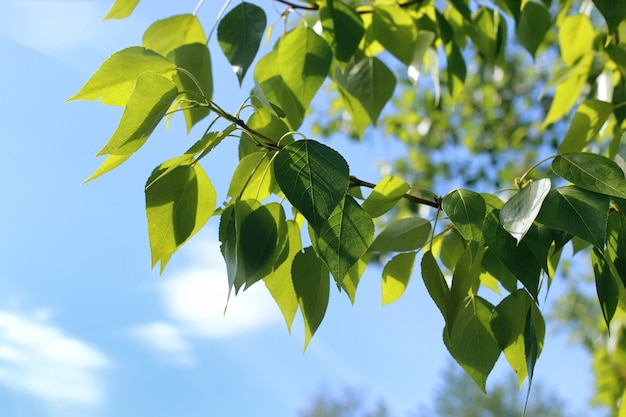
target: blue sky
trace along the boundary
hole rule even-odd
[[[337,395],[347,386],[362,390],[370,400],[383,399],[399,417],[429,400],[449,357],[441,341],[442,321],[416,273],[404,297],[392,305],[380,308],[380,270],[372,267],[363,278],[354,308],[343,294],[333,293],[325,320],[303,356],[303,329],[298,317],[290,336],[277,308],[261,284],[231,300],[226,317],[222,315],[226,298],[226,276],[216,237],[216,219],[174,256],[163,275],[151,270],[143,198],[144,181],[157,164],[186,149],[198,136],[197,130],[186,138],[182,121],[176,117],[169,132],[161,125],[141,152],[117,170],[93,182],[80,185],[101,163],[93,157],[114,130],[122,111],[90,102],[65,103],[112,52],[140,42],[142,31],[155,19],[193,11],[196,1],[142,2],[131,20],[99,22],[112,3],[108,1],[1,0],[0,7],[0,89],[2,93],[0,175],[0,417],[92,416],[96,417],[155,416],[295,416],[322,387]],[[551,333],[535,376],[570,401],[574,409],[586,403],[591,387],[587,356]],[[330,144],[347,156],[353,173],[374,183],[379,177],[376,158],[400,151],[371,131],[363,146],[335,138]],[[212,39],[216,99],[222,107],[235,111],[244,99],[251,80],[241,91],[233,74]],[[203,164],[223,200],[236,159],[236,143],[222,145]],[[221,4],[206,2],[198,15],[209,28]],[[278,17],[267,0],[270,23]]]

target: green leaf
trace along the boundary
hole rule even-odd
[[[383,306],[398,300],[404,292],[408,284],[412,274],[416,253],[414,252],[409,252],[396,255],[386,264],[383,270],[382,283],[382,304]]]
[[[599,193],[626,199],[626,180],[624,176],[624,171],[612,160],[598,154],[577,152],[559,155],[552,161],[552,168],[555,173],[561,177],[582,188]]]
[[[103,20],[114,19],[122,19],[130,16],[133,11],[139,2],[139,0],[116,0],[111,8],[103,19]]]
[[[285,215],[282,206],[278,203],[272,203],[257,208],[245,217],[240,225],[238,239],[239,255],[245,276],[245,289],[270,274],[274,268],[285,260],[280,258],[288,240],[288,233]]]
[[[150,72],[143,72],[137,79],[136,85],[128,102],[117,129],[104,147],[97,155],[129,155],[137,151],[147,140],[150,135],[164,116],[167,110],[177,94],[177,89],[173,82],[158,73]]]
[[[396,79],[392,71],[381,61],[374,57],[353,57],[342,72],[338,67],[335,73],[335,77],[343,103],[353,119],[357,121],[357,125],[368,125],[362,119],[363,115],[361,109],[366,112],[371,122],[375,124],[384,106],[392,98],[396,83]],[[359,104],[356,104],[353,99]]]
[[[469,190],[459,189],[451,192],[444,197],[442,201],[442,207],[459,232],[467,241],[474,242],[482,242],[482,232],[486,211],[486,206],[484,198],[479,194]]]
[[[374,188],[362,205],[363,209],[373,218],[379,217],[394,207],[397,202],[401,199],[410,188],[409,184],[407,182],[400,178],[392,176],[387,176],[380,181]]]
[[[278,265],[274,264],[272,272],[263,278],[265,284],[282,313],[289,331],[290,331],[298,306],[298,299],[293,284],[291,271],[294,258],[301,251],[302,247],[299,224],[292,220],[288,220],[287,225],[288,239],[278,259],[281,261]]]
[[[465,61],[459,49],[455,43],[451,42],[445,46],[447,61],[447,85],[449,93],[453,100],[455,100],[459,97],[461,92],[463,91],[467,72]]]
[[[448,0],[457,11],[462,15],[464,19],[469,20],[471,20],[471,12],[468,5],[468,1],[466,0]]]
[[[536,354],[533,354],[535,361],[541,351],[545,334],[545,323],[543,317],[531,298],[525,290],[517,290],[502,300],[495,308],[491,320],[491,328],[508,362],[517,375],[518,383],[520,387],[529,372],[528,359],[534,359],[526,354],[526,347],[537,347]],[[533,333],[527,323],[529,317],[532,317],[532,327]]]
[[[337,206],[342,200],[348,188],[349,182],[349,171],[348,164],[339,153],[327,146],[312,140],[301,140],[288,145],[278,152],[274,161],[274,175],[281,189],[292,205],[302,213],[315,231],[319,232]]]
[[[280,142],[283,146],[293,142],[293,135],[286,135],[290,130],[288,126],[271,111],[268,109],[260,108],[251,114],[246,124],[252,129],[262,134],[276,142]],[[258,141],[264,140],[258,137],[254,138],[244,132],[239,146],[240,154],[240,159],[249,153],[254,152],[263,152],[264,148],[256,145]]]
[[[543,5],[533,2],[527,2],[523,9],[521,14],[516,23],[516,35],[517,39],[520,43],[534,58],[537,50],[552,25],[550,12]]]
[[[237,76],[240,86],[245,75],[256,55],[266,27],[266,16],[264,10],[253,4],[246,2],[242,2],[236,6],[227,14],[223,17],[218,26],[217,36],[220,47]]]
[[[155,169],[148,180],[145,189],[147,220],[153,268],[160,260],[162,271],[171,255],[194,234],[203,227],[214,211],[216,200],[216,194],[211,182],[199,164],[189,165],[179,165],[164,175],[160,174],[169,167],[167,161]]]
[[[348,296],[350,300],[352,305],[354,305],[356,292],[357,287],[364,272],[371,258],[370,254],[367,251],[353,266],[348,272],[348,273],[344,278],[341,284],[341,289],[345,291]]]
[[[617,0],[593,0],[594,4],[606,20],[608,28],[610,34],[614,33],[618,26],[626,17],[626,5],[623,1]]]
[[[608,264],[601,250],[595,246],[591,254],[592,265],[594,272],[597,293],[605,322],[610,334],[610,323],[615,313],[619,299],[618,287]]]
[[[319,3],[319,13],[323,31],[323,36],[330,44],[335,57],[338,61],[345,62],[349,61],[356,50],[365,32],[360,15],[342,1],[326,0]]]
[[[598,133],[613,110],[613,104],[594,99],[589,99],[580,105],[576,112],[565,137],[559,148],[559,153],[564,154],[570,152],[575,152],[582,151]]]
[[[168,59],[175,63],[177,67],[186,70],[177,72],[173,79],[179,91],[187,92],[178,96],[177,107],[183,109],[188,134],[192,127],[210,113],[209,109],[206,105],[213,95],[213,82],[211,58],[207,46],[203,44],[197,43],[182,46],[173,50],[167,55]]]
[[[494,12],[486,7],[480,7],[474,15],[471,22],[466,22],[464,26],[465,29],[477,48],[488,63],[494,64],[498,53],[497,46],[497,36],[498,32],[496,23],[494,19]]]
[[[332,51],[327,42],[310,28],[302,26],[288,33],[279,43],[277,61],[273,64],[278,66],[280,75],[285,84],[298,100],[303,109],[307,109],[311,101],[328,75],[332,58]]]
[[[609,215],[607,225],[607,257],[613,264],[616,272],[619,278],[626,287],[626,216],[620,211],[614,211]]]
[[[408,12],[401,8],[388,5],[375,5],[373,9],[371,25],[376,39],[381,44],[393,55],[406,65],[410,65],[413,59],[416,39],[418,34],[417,27],[412,17]]]
[[[96,101],[100,99],[103,104],[122,106],[126,104],[134,90],[139,75],[147,71],[151,71],[160,74],[169,79],[173,77],[176,72],[176,66],[164,57],[150,50],[140,47],[130,47],[114,54],[106,60],[81,89],[78,93],[68,100],[87,100]]]
[[[319,255],[326,264],[340,287],[345,276],[367,250],[372,242],[374,231],[374,225],[371,218],[351,196],[345,196],[343,200],[339,203],[330,215],[328,219],[317,232],[316,249]]]
[[[529,384],[526,397],[526,403],[527,405],[532,384],[536,362],[539,356],[540,348],[533,316],[534,316],[534,312],[531,308],[526,315],[524,333],[524,341],[526,364],[529,380]]]
[[[550,179],[546,178],[531,182],[523,188],[506,202],[500,211],[500,221],[502,225],[518,243],[522,240],[532,225],[540,210],[543,202],[550,190],[551,186]]]
[[[449,270],[453,270],[461,254],[466,248],[465,241],[457,229],[453,228],[445,233],[442,239],[440,254],[441,261]]]
[[[132,154],[127,155],[108,155],[106,158],[96,171],[87,178],[83,183],[88,182],[116,168],[122,164],[132,156]]]
[[[467,248],[460,256],[454,268],[450,290],[450,297],[447,312],[447,316],[446,327],[449,333],[453,329],[458,312],[462,309],[467,297],[476,293],[480,284],[479,277],[482,267],[482,258],[484,255],[484,249],[477,253],[477,257],[473,254],[471,249]]]
[[[310,340],[324,318],[328,303],[330,287],[329,272],[324,264],[314,251],[312,247],[306,247],[303,252],[300,252],[295,256],[292,267],[292,276],[294,288],[297,296],[299,305],[304,319],[305,331],[305,344],[304,349],[306,349]]]
[[[269,196],[275,185],[275,180],[271,164],[271,159],[267,152],[256,152],[245,156],[239,163],[233,174],[227,195],[233,199],[239,199],[244,200],[249,199],[253,199],[261,201]]]
[[[154,22],[144,33],[142,40],[142,46],[165,56],[181,46],[197,43],[207,45],[207,39],[201,24],[197,17],[191,14],[182,14],[173,16]]]
[[[599,248],[603,248],[606,236],[606,229],[609,201],[607,196],[599,194],[573,186],[565,186],[550,192],[546,198],[537,219],[541,223],[550,227],[567,232],[588,242]]]
[[[484,237],[489,249],[492,253],[526,288],[535,298],[538,295],[539,277],[542,268],[524,241],[518,243],[502,226],[499,221],[499,214],[498,210],[493,210],[486,217],[484,229]],[[500,280],[499,276],[495,277]]]
[[[573,66],[578,60],[589,52],[593,50],[593,40],[595,36],[593,26],[588,17],[583,14],[575,14],[577,15],[568,16],[563,19],[559,28],[558,38],[561,56],[566,65]]]
[[[450,289],[435,259],[430,251],[426,251],[423,256],[421,263],[421,274],[427,290],[430,296],[437,306],[446,321],[448,320],[448,307],[450,300]]]
[[[427,242],[431,232],[431,226],[429,221],[425,219],[417,217],[408,217],[402,219],[396,220],[389,224],[375,239],[370,248],[371,252],[399,252],[416,250],[422,247]]]
[[[500,354],[501,350],[490,327],[490,319],[493,307],[483,298],[474,295],[467,298],[454,321],[454,325],[449,334],[447,330],[444,330],[444,343],[453,357],[463,368],[482,390],[485,391],[486,380]]]

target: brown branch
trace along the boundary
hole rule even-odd
[[[408,194],[404,194],[402,197],[414,203],[418,204],[422,204],[430,206],[434,208],[441,209],[440,199],[436,196],[433,200],[429,200],[418,197]],[[375,187],[375,184],[365,181],[361,180],[354,176],[350,176],[350,182],[352,186],[364,187],[372,189]]]
[[[318,10],[319,8],[318,4],[312,3],[308,3],[308,5],[299,5],[286,0],[274,0],[280,3],[284,4],[288,6],[292,9],[311,10]]]

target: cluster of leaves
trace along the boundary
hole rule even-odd
[[[619,42],[626,29],[626,5],[608,0],[594,0],[591,10],[599,14],[595,25],[586,14],[571,14],[572,2],[496,0],[494,8],[464,0],[452,0],[442,6],[426,0],[398,3],[393,0],[354,3],[326,0],[298,5],[282,0],[275,1],[286,6],[282,18],[305,11],[295,26],[286,24],[273,49],[257,61],[253,69],[254,87],[249,104],[232,115],[213,101],[211,61],[205,33],[196,14],[175,16],[155,22],[146,31],[141,45],[112,54],[74,97],[125,107],[119,126],[99,154],[107,157],[92,179],[120,165],[141,148],[160,121],[180,110],[189,130],[211,113],[215,117],[199,140],[183,154],[161,164],[150,174],[145,190],[152,263],[163,269],[174,252],[215,215],[220,215],[219,238],[228,273],[228,286],[237,292],[263,280],[290,327],[299,308],[305,323],[305,348],[325,316],[332,281],[353,301],[360,277],[371,259],[386,259],[381,280],[383,304],[396,301],[405,291],[420,253],[421,274],[426,288],[445,319],[444,342],[451,354],[481,388],[502,352],[521,381],[531,375],[543,345],[545,326],[539,307],[540,291],[549,287],[564,246],[589,247],[603,317],[608,326],[617,309],[626,278],[626,180],[619,155],[625,106],[626,48]],[[389,175],[375,184],[357,178],[342,155],[314,139],[295,139],[313,99],[325,81],[335,88],[358,136],[375,123],[395,92],[396,78],[387,61],[406,67],[409,77],[436,65],[434,57],[445,56],[448,64],[442,71],[444,94],[456,99],[463,94],[468,68],[462,51],[471,43],[485,66],[505,67],[509,25],[514,25],[516,41],[533,57],[556,35],[563,68],[555,70],[547,87],[555,91],[543,128],[568,116],[595,80],[589,80],[594,66],[615,86],[612,100],[589,97],[579,105],[547,173],[528,181],[526,172],[518,178],[506,202],[494,195],[459,188],[442,196],[417,194],[404,179]],[[220,46],[241,85],[251,67],[268,26],[264,9],[243,1],[218,17],[217,36]],[[240,163],[235,167],[224,207],[216,208],[217,194],[199,162],[226,138],[238,138]],[[393,209],[402,199],[430,208],[430,212],[398,218],[377,231],[374,220]],[[107,17],[126,17],[139,1],[117,0]],[[496,289],[501,296],[495,304],[482,295],[482,288]],[[226,123],[224,128],[213,130],[218,119]],[[372,188],[364,199],[361,188]]]

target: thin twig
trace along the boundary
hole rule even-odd
[[[414,203],[427,205],[439,209],[441,207],[439,198],[435,197],[434,200],[429,200],[418,197],[408,194],[404,194],[402,197]],[[359,178],[350,175],[350,183],[354,186],[361,186],[372,189],[375,188],[376,185],[372,183],[358,179]]]
[[[309,10],[318,10],[319,8],[318,4],[310,3],[307,6],[303,5],[299,5],[291,2],[287,0],[274,0],[280,3],[284,4],[288,6],[292,9]]]

